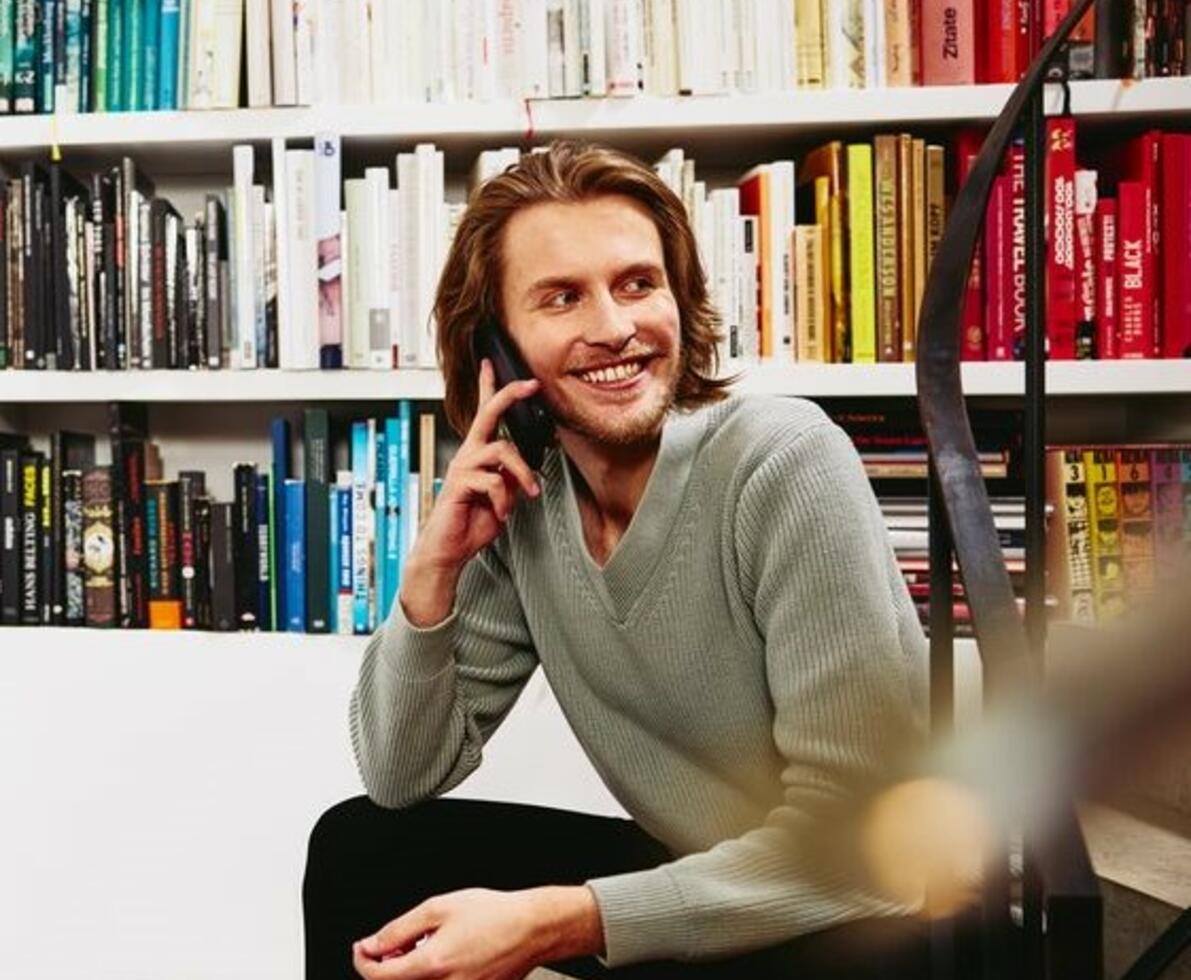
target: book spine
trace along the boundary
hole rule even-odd
[[[81,481],[83,516],[83,564],[85,624],[90,627],[110,627],[115,625],[116,618],[114,548],[114,517],[112,472],[110,466],[99,466],[84,470]]]
[[[39,0],[35,41],[36,80],[36,112],[44,114],[54,113],[55,95],[56,51],[55,38],[58,16],[63,0]]]
[[[383,589],[380,601],[379,617],[381,622],[386,622],[400,582],[401,562],[401,541],[402,499],[404,488],[402,481],[402,439],[407,438],[402,431],[402,420],[399,416],[387,418],[385,422],[385,515],[382,553],[383,565]]]
[[[1178,568],[1185,551],[1184,536],[1183,493],[1179,452],[1170,448],[1160,448],[1152,451],[1150,462],[1154,519],[1154,554],[1156,574],[1166,574]]]
[[[1024,359],[1026,320],[1026,271],[1025,252],[1026,230],[1025,197],[1025,164],[1024,147],[1014,146],[1009,150],[1008,159],[1010,222],[1008,238],[1009,258],[1007,263],[1010,287],[1008,310],[1012,340],[1012,359]]]
[[[974,0],[921,0],[921,41],[924,85],[968,85],[976,83],[975,58],[976,30],[976,8]]]
[[[369,596],[372,577],[370,544],[372,525],[372,517],[369,501],[371,490],[371,463],[368,450],[368,427],[366,421],[352,423],[351,436],[352,493],[352,539],[351,543],[353,592],[352,613],[353,633],[368,634],[372,629],[369,619]]]
[[[197,496],[194,501],[194,525],[195,543],[194,554],[195,608],[195,628],[206,630],[213,629],[212,594],[212,502],[208,496]]]
[[[146,483],[146,537],[147,541],[149,592],[148,610],[150,629],[180,629],[183,625],[183,605],[180,588],[180,566],[178,548],[179,501],[177,482],[153,480]]]
[[[1083,455],[1079,449],[1054,451],[1061,456],[1063,509],[1054,519],[1065,522],[1067,549],[1065,555],[1070,597],[1070,617],[1073,621],[1088,624],[1095,623],[1095,602],[1089,507]]]
[[[1115,359],[1120,357],[1118,338],[1117,321],[1118,294],[1116,265],[1117,261],[1116,237],[1117,233],[1117,201],[1112,198],[1102,198],[1096,202],[1096,274],[1097,278],[1096,305],[1095,355],[1097,359]]]
[[[173,110],[178,108],[178,74],[180,27],[180,0],[161,0],[160,45],[158,76],[157,107],[162,110]]]
[[[1085,476],[1092,547],[1094,593],[1097,621],[1104,622],[1120,617],[1124,606],[1124,585],[1119,536],[1119,501],[1115,457],[1115,452],[1110,449],[1084,451]]]
[[[92,89],[90,110],[94,112],[106,112],[109,108],[108,80],[109,36],[109,0],[94,0],[94,25],[92,33]]]
[[[898,140],[896,136],[882,134],[874,137],[874,197],[875,201],[874,224],[877,291],[878,362],[901,361],[901,314],[899,284],[901,270],[899,266],[898,211]]]
[[[61,540],[55,540],[55,528],[60,534],[60,517],[56,521],[54,509],[53,476],[50,460],[42,457],[38,460],[37,476],[39,493],[38,500],[38,548],[37,565],[39,612],[40,624],[48,625],[54,622],[53,610],[55,594],[55,576],[60,575],[61,551]]]
[[[1074,184],[1074,265],[1076,289],[1076,318],[1075,355],[1079,360],[1094,357],[1097,310],[1097,247],[1096,224],[1097,198],[1097,172],[1093,170],[1076,170]]]
[[[315,137],[315,235],[317,247],[319,366],[325,370],[343,367],[343,348],[342,344],[343,322],[342,284],[343,256],[341,237],[341,159],[339,136],[325,133]]]
[[[126,22],[123,53],[125,68],[125,84],[124,107],[130,111],[138,111],[142,109],[141,99],[142,95],[145,51],[143,33],[143,0],[125,0],[125,12]]]
[[[335,610],[336,632],[340,634],[349,634],[353,633],[354,597],[353,572],[353,477],[351,471],[342,471],[338,474],[335,490],[338,535],[337,552],[338,557],[334,579],[336,594]]]
[[[1055,117],[1046,120],[1046,207],[1045,220],[1048,233],[1046,275],[1046,328],[1049,359],[1074,359],[1076,355],[1076,301],[1074,248],[1075,194],[1075,125],[1073,117]]]
[[[258,536],[256,510],[256,474],[254,464],[242,463],[234,466],[234,531],[233,546],[235,565],[234,583],[235,615],[236,628],[242,630],[255,630],[259,624],[258,599]]]
[[[852,362],[857,363],[876,363],[877,351],[873,234],[873,170],[871,145],[850,143],[847,147],[847,199],[849,240],[849,281],[851,285]]]
[[[1121,560],[1126,598],[1131,602],[1144,601],[1154,592],[1154,548],[1153,503],[1151,492],[1150,450],[1146,448],[1121,447],[1116,454],[1119,495]]]
[[[125,111],[128,107],[124,100],[126,95],[126,68],[124,39],[127,22],[125,10],[126,4],[136,0],[108,0],[108,30],[107,57],[108,61],[107,86],[107,111]]]
[[[306,628],[307,567],[306,562],[308,543],[306,539],[305,510],[306,505],[305,482],[298,480],[290,479],[285,481],[285,587],[286,631],[304,632]]]
[[[289,457],[290,427],[286,418],[275,418],[271,424],[272,463],[271,472],[273,483],[275,528],[279,529],[275,542],[273,563],[275,568],[283,570],[286,565],[284,546],[284,530],[287,520],[284,489],[286,480],[290,478]],[[276,615],[275,622],[284,624],[289,621],[285,606],[285,591],[279,579],[275,588]]]
[[[271,557],[273,541],[273,529],[270,522],[270,473],[260,471],[256,474],[255,493],[256,542],[257,546],[257,594],[258,628],[264,631],[274,631],[277,627],[273,618],[273,587],[271,571],[272,567]]]
[[[386,588],[385,575],[385,554],[388,514],[387,496],[388,484],[388,465],[387,434],[384,424],[376,424],[373,448],[373,502],[374,524],[372,544],[372,561],[374,584],[370,613],[376,622],[382,622],[381,611]]]
[[[82,470],[67,470],[62,472],[63,554],[63,622],[69,626],[81,626],[84,622],[85,616],[84,593],[83,520]]]
[[[1161,250],[1162,318],[1162,356],[1169,358],[1191,357],[1191,135],[1184,133],[1163,133],[1162,138]],[[1191,23],[1191,9],[1187,16]]]
[[[237,630],[239,626],[237,611],[236,584],[237,567],[235,542],[236,536],[236,505],[232,503],[212,503],[211,508],[211,545],[210,552],[212,599],[212,628],[218,631],[228,632]]]
[[[178,535],[181,612],[181,624],[184,629],[198,629],[200,622],[200,607],[198,547],[196,508],[197,498],[204,492],[202,474],[197,472],[180,472],[178,480]]]
[[[993,361],[1012,360],[1012,338],[1007,302],[1009,288],[1008,253],[1009,200],[1009,177],[1002,175],[995,178],[989,198],[984,227],[983,256],[984,260],[983,273],[985,308],[983,317],[987,359]]]
[[[161,32],[163,0],[145,0],[142,14],[143,54],[143,68],[141,79],[139,107],[143,110],[153,111],[159,108],[162,45]]]
[[[40,542],[40,454],[28,452],[20,455],[20,504],[19,533],[20,570],[19,587],[19,620],[22,625],[38,625],[41,620],[41,582],[38,574]]]
[[[434,500],[435,463],[436,457],[435,414],[423,412],[419,417],[419,469],[418,473],[419,499],[419,529],[429,519]]]
[[[911,32],[911,0],[881,0],[884,6],[885,48],[885,83],[889,86],[908,86],[913,84],[913,56]]]
[[[325,409],[306,409],[304,417],[304,453],[306,545],[306,597],[304,605],[306,617],[303,629],[314,634],[330,632],[330,611],[329,606],[331,569],[328,551],[329,529],[327,525],[328,509],[328,490],[331,480],[331,440],[329,415]]]
[[[1146,276],[1145,249],[1146,234],[1145,195],[1142,182],[1129,180],[1118,183],[1117,274],[1119,289],[1119,356],[1123,358],[1145,358],[1150,356],[1152,345],[1152,324],[1148,314],[1150,310],[1150,285]]]

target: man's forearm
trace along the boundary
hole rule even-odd
[[[460,570],[454,569],[446,570],[426,565],[412,558],[407,564],[403,577],[399,600],[408,622],[417,628],[428,629],[437,625],[449,616],[454,606]]]
[[[540,938],[539,962],[546,964],[575,958],[602,954],[604,950],[602,921],[598,905],[592,891],[585,886],[547,886],[529,890],[535,905],[538,928],[536,935]]]

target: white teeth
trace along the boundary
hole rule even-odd
[[[634,376],[642,371],[642,363],[636,361],[584,373],[580,375],[583,380],[592,383],[601,384],[624,380]]]

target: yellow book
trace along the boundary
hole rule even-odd
[[[434,489],[436,444],[435,415],[431,413],[422,413],[419,418],[419,467],[418,478],[419,504],[418,523],[419,529],[424,526],[430,515],[434,502]]]
[[[847,230],[845,196],[845,151],[842,141],[833,141],[809,151],[798,168],[797,177],[799,184],[813,183],[815,222],[824,228],[826,250],[829,258],[830,288],[829,304],[831,329],[829,338],[825,339],[825,354],[832,362],[844,362],[850,358]],[[820,196],[825,185],[828,198],[828,213],[823,216]]]
[[[823,13],[823,0],[794,0],[796,69],[798,87],[816,89],[825,87],[825,71]]]
[[[828,321],[827,280],[823,228],[817,225],[797,225],[794,230],[794,246],[792,252],[793,269],[796,286],[796,323],[797,361],[825,362],[824,349],[825,334]]]
[[[903,360],[915,361],[917,328],[921,308],[926,276],[926,245],[925,214],[926,210],[925,143],[923,139],[913,139],[911,143],[911,165],[910,188],[911,222],[910,234],[912,245],[913,278],[912,305],[909,316],[903,323]]]
[[[853,363],[876,363],[875,293],[873,239],[873,162],[872,147],[868,144],[848,144],[847,149],[847,208],[852,358]]]
[[[1087,493],[1091,542],[1094,599],[1097,619],[1102,622],[1117,618],[1124,610],[1124,575],[1120,534],[1120,512],[1115,453],[1112,449],[1084,450],[1083,455]]]
[[[901,361],[901,284],[907,271],[902,268],[898,216],[898,136],[882,134],[873,139],[874,167],[873,192],[874,198],[873,221],[875,252],[877,355],[880,362]]]
[[[831,246],[833,231],[831,190],[829,177],[821,176],[814,179],[815,225],[819,226],[824,256],[824,271],[826,291],[823,299],[827,312],[827,317],[823,327],[821,346],[823,362],[834,362],[838,360],[834,353],[833,302],[831,291],[831,265],[832,253]]]
[[[928,144],[925,149],[926,161],[926,269],[927,276],[942,237],[946,216],[945,187],[945,166],[944,147],[936,144]]]

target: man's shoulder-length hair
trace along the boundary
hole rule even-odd
[[[438,283],[433,310],[437,326],[437,352],[445,384],[444,408],[449,422],[462,437],[474,418],[478,400],[477,365],[471,348],[476,325],[488,318],[502,323],[501,290],[503,232],[513,213],[539,203],[576,203],[608,195],[623,195],[643,205],[655,224],[662,244],[667,277],[677,304],[681,327],[681,371],[676,393],[676,408],[689,410],[724,398],[733,379],[717,378],[720,317],[711,303],[693,232],[684,205],[652,169],[630,155],[607,147],[573,141],[555,141],[543,150],[523,155],[520,161],[476,188],[460,221]]]

